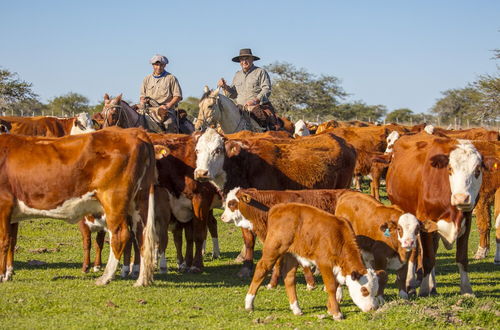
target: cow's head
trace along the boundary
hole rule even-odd
[[[434,133],[434,126],[430,124],[428,125],[426,125],[423,130],[427,133],[431,135]]]
[[[444,154],[438,154],[431,157],[431,166],[438,168],[448,168],[449,179],[451,192],[451,205],[456,206],[460,211],[467,212],[472,211],[475,205],[476,201],[482,181],[482,158],[480,154],[471,142],[466,140],[458,140],[458,144],[455,149],[450,152],[449,156]]]
[[[95,130],[94,126],[94,122],[91,118],[88,113],[84,112],[77,114],[73,126],[71,130],[70,135],[82,134],[92,132],[96,131]]]
[[[346,276],[346,284],[348,287],[350,295],[353,301],[363,312],[367,312],[371,310],[375,310],[379,307],[380,303],[378,295],[379,295],[379,286],[384,285],[387,280],[387,275],[382,271],[378,274],[372,269],[367,269],[366,274],[361,274],[354,270],[350,275]]]
[[[397,222],[393,221],[388,221],[380,226],[380,230],[384,232],[389,234],[389,236],[394,235],[397,237],[401,247],[407,251],[410,251],[416,247],[420,231],[430,232],[437,230],[437,226],[434,221],[427,220],[421,223],[414,215],[409,213],[405,213],[399,217]]]
[[[240,188],[238,187],[231,190],[228,194],[226,199],[224,203],[224,211],[221,216],[221,220],[226,223],[234,222],[235,225],[239,227],[246,228],[252,230],[253,226],[251,222],[242,215],[239,209],[240,200],[237,195]],[[242,198],[244,202],[249,202],[247,195],[243,195]]]
[[[385,153],[389,153],[393,152],[393,147],[395,143],[399,138],[400,136],[399,132],[395,131],[392,131],[387,137],[386,142],[387,140],[387,146],[385,152]]]
[[[295,123],[294,128],[295,128],[293,136],[295,137],[298,136],[309,136],[310,134],[310,132],[305,122],[301,119]]]

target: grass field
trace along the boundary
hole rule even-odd
[[[459,277],[454,260],[454,251],[439,250],[437,276],[439,295],[427,298],[416,298],[406,301],[399,299],[394,283],[395,275],[391,273],[386,291],[386,304],[376,312],[362,313],[349,299],[347,289],[343,289],[346,299],[340,306],[346,319],[340,322],[333,321],[326,313],[326,293],[319,289],[306,292],[304,278],[299,274],[298,295],[304,316],[294,316],[289,309],[286,295],[282,285],[275,290],[260,289],[255,301],[255,312],[249,313],[244,310],[244,298],[250,280],[241,280],[235,276],[242,265],[233,263],[242,245],[240,228],[219,222],[219,232],[222,255],[218,260],[205,259],[205,272],[198,275],[177,273],[173,244],[169,244],[168,252],[169,272],[165,275],[156,275],[154,286],[145,288],[133,288],[133,280],[117,279],[104,287],[97,287],[94,283],[99,274],[84,274],[80,271],[82,256],[81,239],[77,227],[58,220],[40,219],[21,223],[16,256],[14,280],[0,285],[0,328],[10,329],[59,328],[200,328],[237,329],[257,327],[304,329],[311,328],[337,328],[357,329],[446,327],[483,328],[500,329],[500,267],[493,264],[493,254],[481,261],[470,260],[470,277],[476,297],[464,297],[459,295]],[[469,249],[469,257],[473,255],[477,246],[478,236],[474,222]],[[261,244],[257,245],[257,257],[260,257]],[[109,244],[105,245],[105,257],[109,252]],[[212,247],[209,241],[208,250]]]

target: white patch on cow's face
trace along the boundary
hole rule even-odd
[[[71,130],[70,135],[82,134],[87,133],[94,132],[95,130],[93,127],[93,123],[88,113],[84,112],[85,113],[80,113],[76,116],[75,121],[75,126],[74,124]]]
[[[373,269],[367,269],[367,274],[363,275],[360,279],[356,281],[352,279],[350,275],[346,275],[346,283],[348,287],[350,295],[355,304],[364,312],[367,312],[371,310],[377,309],[379,305],[379,301],[376,297],[378,293],[379,286],[378,281],[378,277]]]
[[[240,188],[238,187],[233,189],[229,192],[224,204],[224,211],[221,216],[221,220],[226,223],[234,222],[237,227],[247,228],[245,229],[253,230],[253,224],[240,213],[238,206],[239,200],[236,195]]]
[[[430,125],[425,126],[424,131],[429,134],[432,135],[434,130],[434,126],[429,124]]]
[[[177,198],[168,191],[169,198],[169,202],[172,213],[179,222],[186,223],[192,220],[194,215],[192,204],[192,201],[183,194],[182,194]]]
[[[409,213],[407,213],[400,216],[398,220],[398,240],[402,248],[408,251],[412,250],[416,246],[418,230],[419,230],[419,223],[416,217]]]
[[[389,153],[393,152],[393,147],[396,141],[399,139],[400,135],[397,131],[392,131],[388,136],[386,140],[387,142],[387,146],[385,152],[385,153]]]
[[[295,127],[294,136],[309,136],[310,134],[310,133],[305,122],[301,119],[297,121],[294,126]]]
[[[473,210],[482,182],[482,175],[481,166],[482,160],[481,156],[472,143],[467,140],[458,140],[459,143],[455,149],[450,153],[449,160],[449,177],[451,192],[451,204],[460,210],[466,212]]]
[[[196,160],[195,179],[202,181],[213,181],[221,177],[224,173],[223,169],[225,154],[225,143],[223,138],[213,128],[208,128],[204,134],[198,139],[195,149],[197,158]],[[224,187],[218,187],[222,189]]]
[[[19,199],[16,204],[11,219],[11,223],[16,223],[23,220],[38,216],[42,216],[63,219],[71,223],[77,223],[82,216],[89,214],[96,214],[104,212],[100,202],[95,197],[95,191],[91,191],[80,197],[76,197],[68,199],[62,204],[55,209],[47,210],[41,210],[32,208]]]

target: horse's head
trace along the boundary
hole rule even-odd
[[[122,94],[121,94],[114,98],[112,100],[107,93],[104,96],[104,106],[102,111],[103,123],[102,127],[115,126],[115,125],[119,126],[120,119],[122,111],[121,107],[122,99]]]
[[[213,127],[219,122],[221,117],[221,113],[219,99],[219,89],[211,90],[205,85],[203,97],[202,95],[199,105],[199,111],[197,119],[195,125],[195,130],[204,130],[209,127]]]

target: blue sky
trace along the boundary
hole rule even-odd
[[[492,60],[492,49],[500,48],[500,1],[425,1],[263,1],[259,0],[247,1],[160,1],[156,2],[120,1],[16,1],[0,0],[0,67],[17,73],[21,79],[33,83],[33,88],[43,101],[71,92],[83,94],[94,104],[100,102],[104,93],[116,94],[123,93],[126,100],[138,101],[140,81],[152,70],[147,60],[155,53],[165,54],[171,62],[167,69],[179,79],[185,97],[201,95],[204,84],[214,88],[220,76],[231,80],[239,65],[230,61],[241,48],[249,47],[262,59],[255,64],[264,65],[277,61],[285,61],[316,74],[333,75],[341,79],[341,86],[351,95],[348,100],[361,100],[370,105],[383,104],[391,111],[405,106],[416,112],[426,112],[447,89],[464,87],[482,74],[498,72],[499,61]]]

